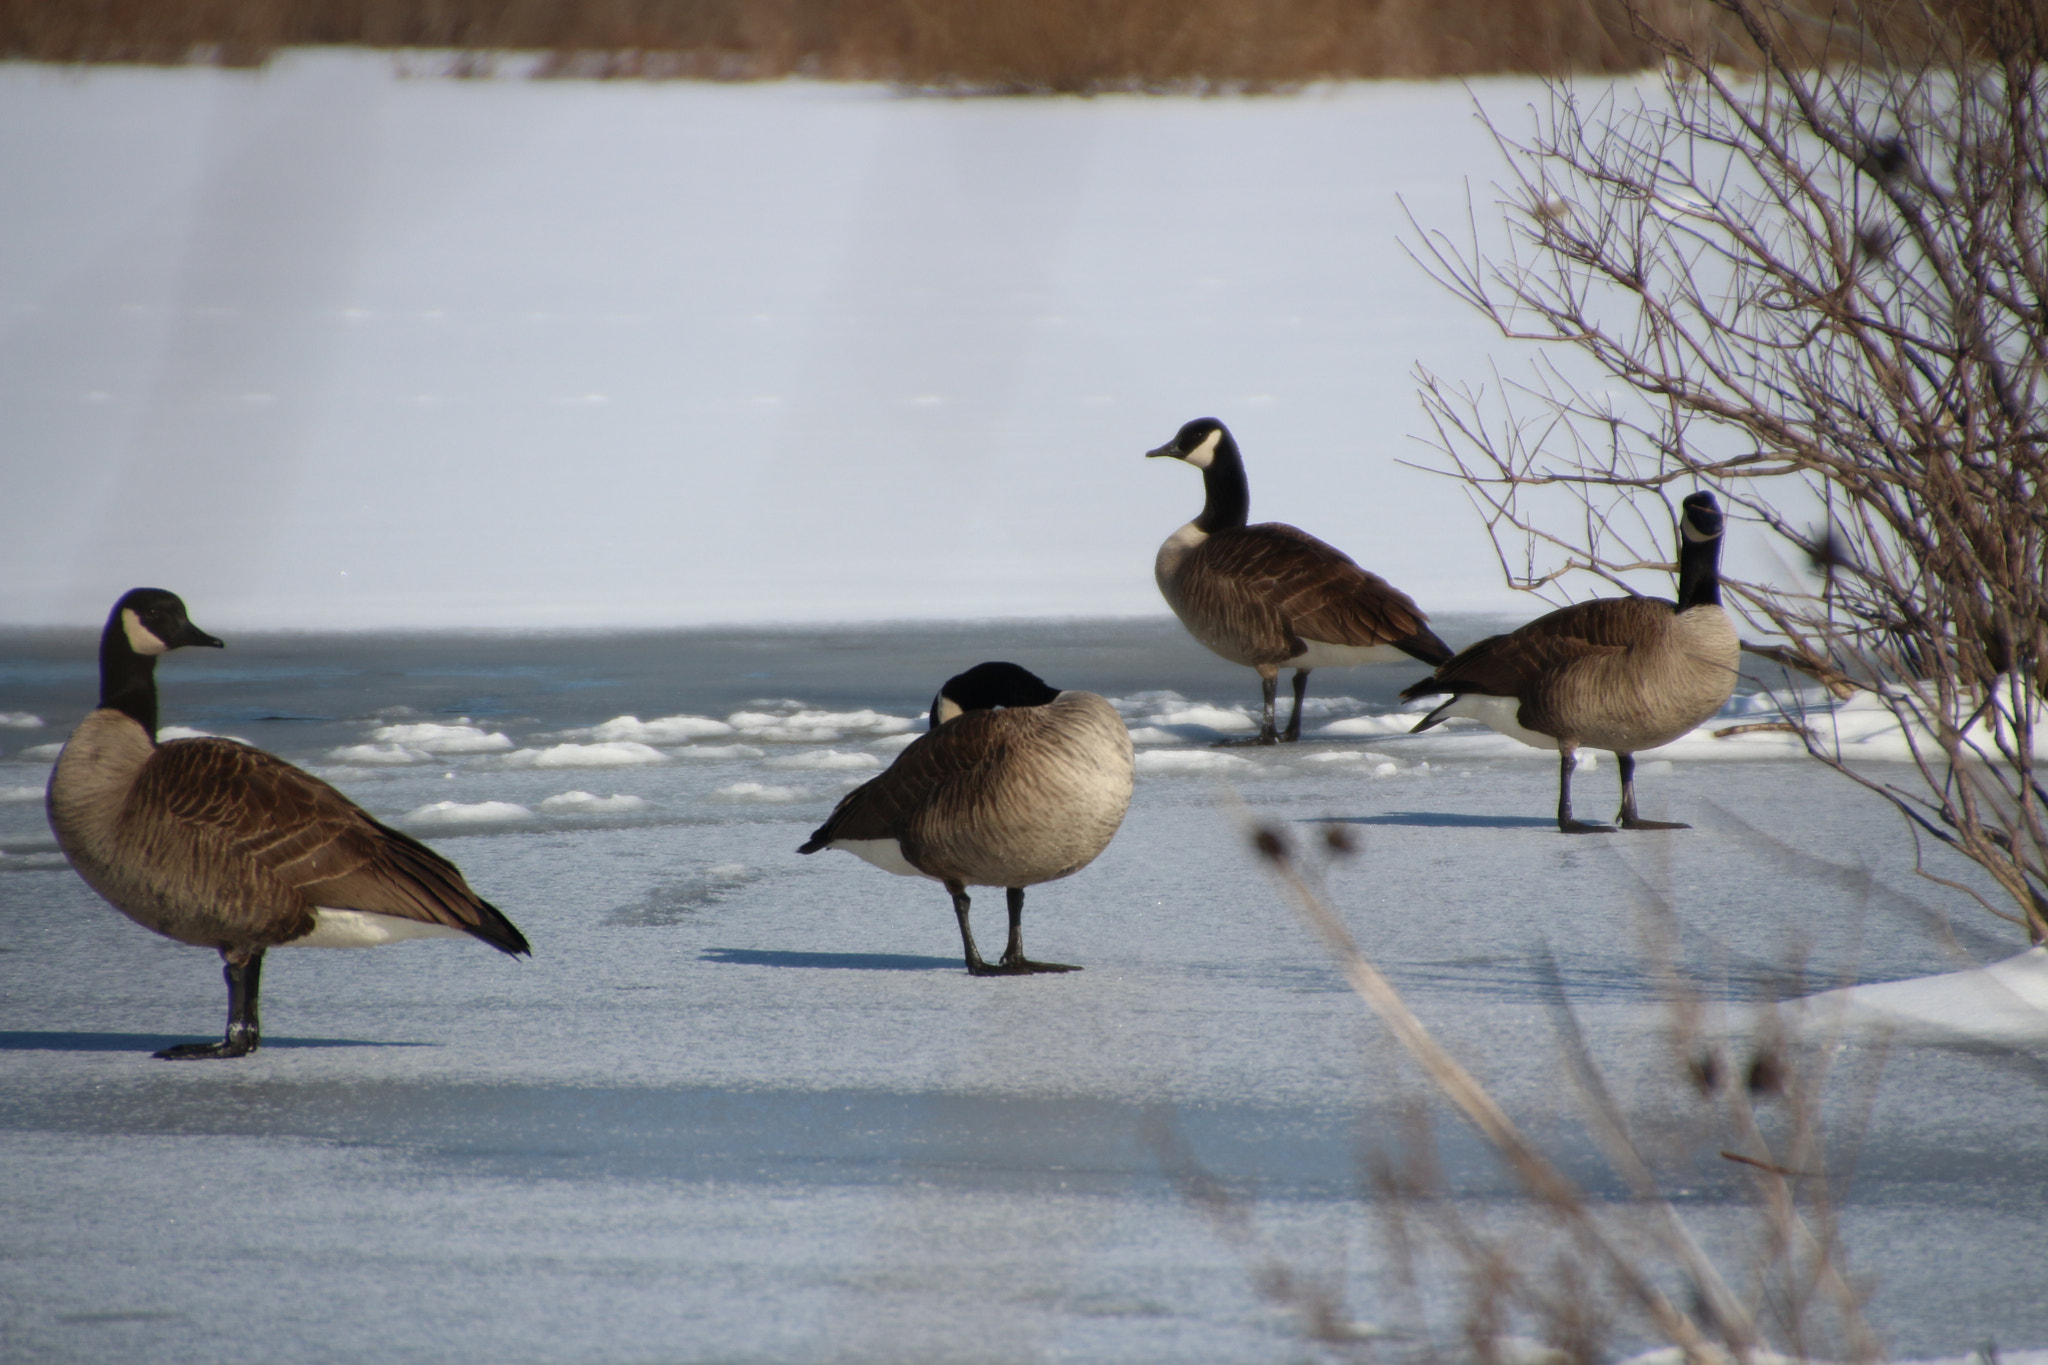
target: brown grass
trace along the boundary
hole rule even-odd
[[[539,70],[548,75],[762,79],[789,75],[890,81],[921,88],[1000,93],[1181,89],[1272,90],[1318,79],[1624,71],[1649,65],[1653,51],[1633,33],[1627,0],[587,0],[569,5],[556,0],[0,0],[0,55],[42,61],[260,66],[281,48],[322,45],[546,54]],[[1663,23],[1695,28],[1707,22],[1705,0],[1642,0]]]

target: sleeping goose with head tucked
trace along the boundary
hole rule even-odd
[[[1067,877],[1090,864],[1112,840],[1129,806],[1135,761],[1128,731],[1114,707],[1093,692],[1056,690],[1016,664],[989,662],[947,680],[932,703],[929,731],[906,748],[886,771],[848,794],[798,852],[842,849],[890,872],[940,881],[952,898],[968,973],[978,976],[1063,972],[1077,968],[1025,958],[1020,927],[1026,887]],[[995,965],[985,962],[970,931],[968,886],[1005,887],[1010,921],[1006,950]]]

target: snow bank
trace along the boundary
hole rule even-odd
[[[0,803],[20,803],[43,800],[45,793],[45,787],[19,785],[15,786],[0,787]]]
[[[533,812],[522,805],[501,801],[466,803],[445,800],[421,806],[407,813],[402,819],[408,824],[439,825],[481,825],[521,821],[533,818]]]
[[[756,759],[762,757],[765,751],[753,745],[741,744],[718,746],[694,745],[674,750],[674,758],[691,761],[728,761]]]
[[[747,781],[720,788],[713,792],[710,799],[721,802],[743,804],[786,803],[807,800],[810,794],[804,788],[768,785],[757,782]]]
[[[460,724],[417,723],[381,726],[371,731],[369,738],[374,742],[399,746],[430,756],[508,751],[514,747],[509,737],[502,733],[485,731],[467,722],[466,716]]]
[[[1258,721],[1241,709],[1230,709],[1208,704],[1193,704],[1153,714],[1146,718],[1147,724],[1160,727],[1187,726],[1222,732],[1242,733],[1258,729]]]
[[[616,717],[586,729],[562,732],[562,738],[572,740],[593,740],[601,742],[632,741],[650,745],[678,745],[702,738],[732,734],[734,727],[726,722],[704,716],[680,714],[643,721],[630,715]]]
[[[783,710],[773,711],[737,711],[727,717],[728,724],[748,739],[780,743],[830,743],[852,735],[893,735],[911,731],[916,724],[913,720],[866,709],[849,712],[833,712],[805,709]]]
[[[424,751],[397,744],[363,744],[339,747],[328,752],[329,761],[354,766],[400,766],[424,762],[431,756]]]
[[[546,769],[588,767],[624,767],[667,762],[669,756],[643,743],[630,740],[588,744],[562,743],[543,749],[519,749],[506,756],[504,761],[507,767]]]
[[[614,814],[638,811],[646,808],[648,803],[638,795],[616,794],[609,797],[599,797],[587,791],[574,790],[545,798],[539,805],[540,811],[553,814]]]
[[[28,712],[0,712],[0,729],[31,729],[43,727],[44,722],[40,717]]]
[[[1172,750],[1146,749],[1135,755],[1136,770],[1141,773],[1166,774],[1220,774],[1247,775],[1256,765],[1244,757],[1209,749],[1188,749]]]
[[[823,749],[767,759],[763,767],[772,769],[815,770],[879,769],[884,766],[881,759],[872,754]]]
[[[1357,716],[1329,723],[1316,731],[1318,735],[1333,737],[1398,735],[1411,733],[1421,717],[1417,713],[1404,712],[1386,714]]]
[[[2010,1046],[2039,1046],[2048,1042],[2048,948],[2035,948],[1985,967],[1926,977],[1846,988],[1817,994],[1804,1001],[1808,1018],[1824,1027],[1838,1017],[1854,1027],[1877,1030],[1911,1042],[1986,1042]]]

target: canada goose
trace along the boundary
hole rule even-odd
[[[101,701],[70,736],[53,771],[47,793],[47,814],[60,846],[88,885],[137,923],[180,942],[217,949],[224,961],[230,1008],[222,1042],[171,1047],[154,1056],[181,1059],[241,1056],[259,1047],[258,991],[263,954],[276,946],[366,947],[413,937],[472,935],[511,955],[530,952],[526,939],[498,910],[476,895],[451,863],[414,839],[380,824],[331,786],[267,753],[234,740],[207,736],[157,743],[156,657],[180,646],[224,644],[192,624],[179,597],[162,589],[136,588],[116,602],[101,637]]]
[[[1426,625],[1426,617],[1409,597],[1332,546],[1288,524],[1247,525],[1249,493],[1240,453],[1228,429],[1211,417],[1185,423],[1173,441],[1147,452],[1147,457],[1176,457],[1203,471],[1206,499],[1202,513],[1163,542],[1155,562],[1155,575],[1163,596],[1195,639],[1221,657],[1256,669],[1262,681],[1263,708],[1258,744],[1298,741],[1308,675],[1312,669],[1415,658],[1434,667],[1451,658],[1451,652]],[[1279,669],[1293,666],[1294,709],[1284,734],[1276,734],[1275,704]]]
[[[947,681],[932,702],[930,730],[903,750],[888,770],[847,794],[798,852],[840,847],[893,874],[939,879],[952,897],[969,973],[978,976],[1072,971],[1078,968],[1026,959],[1020,936],[1025,887],[1066,877],[1091,863],[1112,840],[1130,803],[1135,765],[1128,731],[1114,708],[1093,692],[1056,690],[1014,663],[985,662]],[[969,923],[968,885],[1006,887],[1010,935],[999,963],[991,966],[980,956]]]
[[[1563,833],[1612,832],[1612,827],[1577,821],[1571,814],[1570,788],[1577,748],[1589,747],[1617,753],[1622,797],[1618,823],[1624,829],[1684,829],[1689,825],[1638,818],[1634,788],[1634,752],[1671,742],[1715,714],[1730,696],[1737,678],[1741,645],[1721,602],[1718,564],[1724,521],[1712,495],[1703,491],[1684,498],[1679,523],[1679,601],[1648,597],[1596,599],[1559,609],[1513,631],[1471,644],[1428,678],[1402,691],[1403,699],[1442,693],[1453,694],[1413,728],[1419,733],[1452,716],[1471,717],[1527,745],[1560,751],[1558,822]]]

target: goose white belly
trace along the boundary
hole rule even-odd
[[[1521,702],[1517,698],[1465,692],[1442,708],[1443,715],[1469,718],[1479,721],[1496,731],[1530,747],[1553,751],[1561,747],[1557,738],[1524,727],[1519,720]]]
[[[915,877],[930,877],[909,862],[903,853],[899,841],[892,838],[860,840],[843,839],[831,841],[826,847],[850,852],[874,866],[897,875]]]
[[[469,937],[466,931],[441,924],[358,910],[316,907],[314,911],[315,927],[310,933],[280,945],[286,947],[367,948],[410,939],[436,937]]]
[[[1414,662],[1413,657],[1391,644],[1359,646],[1304,639],[1305,651],[1286,660],[1282,666],[1304,670],[1332,667],[1345,667],[1371,663]]]

